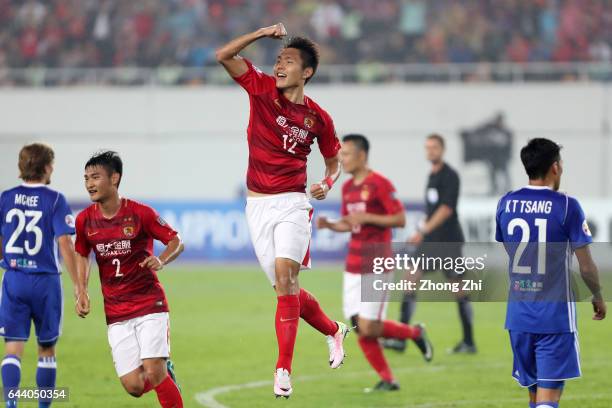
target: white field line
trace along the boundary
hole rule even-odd
[[[273,380],[262,380],[245,383],[215,387],[205,391],[196,393],[194,398],[201,406],[209,408],[230,408],[215,399],[218,395],[255,388],[259,388],[267,386],[272,386]],[[526,398],[513,398],[500,400],[491,399],[481,400],[462,400],[450,402],[435,402],[412,405],[407,405],[406,408],[439,408],[450,407],[460,405],[471,405],[481,403],[517,403],[526,402]],[[436,365],[434,366],[410,367],[404,367],[393,370],[396,372],[437,372],[455,368],[463,368],[459,365],[444,366],[446,365]],[[575,400],[612,398],[612,393],[597,393],[582,397],[574,395],[565,396],[562,400]],[[334,374],[330,372],[326,374],[296,377],[293,381],[295,383],[313,381],[328,378]],[[368,371],[344,372],[340,374],[344,377],[359,377],[365,375],[371,375],[373,371],[368,369]],[[479,364],[479,368],[497,368],[504,367],[508,364],[502,363]],[[590,366],[608,365],[610,362],[596,361],[589,362]]]
[[[223,394],[246,389],[257,388],[268,386],[272,386],[273,380],[262,380],[239,384],[215,387],[203,392],[196,393],[195,398],[200,405],[209,408],[230,408],[216,401],[216,396]],[[434,372],[447,370],[447,366],[427,366],[423,367],[406,367],[393,370],[396,372]],[[298,377],[293,379],[293,383],[312,381],[328,378],[334,374],[330,372],[328,374],[305,376]],[[370,375],[374,372],[371,370],[366,371],[352,372],[343,372],[339,374],[345,377],[359,377],[365,375]],[[493,365],[489,365],[489,367],[498,366],[503,366],[503,364],[497,364]]]

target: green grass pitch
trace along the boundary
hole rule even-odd
[[[367,364],[351,334],[347,340],[347,357],[341,369],[331,370],[327,363],[327,347],[323,337],[304,322],[300,322],[293,369],[294,394],[289,400],[274,400],[271,382],[276,355],[274,320],[275,297],[263,273],[256,267],[226,267],[222,266],[190,267],[168,267],[159,274],[166,289],[171,309],[172,356],[182,388],[186,407],[201,407],[196,398],[197,394],[219,387],[237,385],[215,395],[219,407],[413,407],[418,408],[455,407],[483,408],[488,407],[526,407],[526,391],[519,388],[511,377],[511,357],[507,333],[503,329],[504,303],[475,303],[475,332],[479,353],[474,356],[452,356],[445,353],[460,338],[456,306],[452,303],[420,303],[414,320],[427,323],[436,353],[433,364],[425,364],[413,346],[404,354],[385,352],[402,388],[398,393],[364,394],[363,389],[374,384],[378,378]],[[66,296],[63,334],[58,345],[58,386],[70,388],[70,402],[54,404],[58,407],[159,407],[154,391],[137,400],[125,393],[115,375],[107,339],[97,272],[93,271],[91,279],[92,314],[83,321],[74,314],[72,296]],[[590,304],[582,303],[578,306],[583,378],[567,383],[562,407],[607,408],[612,407],[612,391],[609,378],[612,366],[612,330],[609,322],[591,322]],[[301,273],[301,284],[315,294],[326,311],[334,319],[341,319],[341,266],[315,269]],[[29,341],[23,361],[22,387],[35,385],[35,342]],[[390,304],[389,317],[396,318],[399,305]],[[71,284],[64,275],[66,295],[72,292]],[[263,385],[245,388],[240,385],[263,381]]]

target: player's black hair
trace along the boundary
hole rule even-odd
[[[302,61],[302,69],[310,68],[309,67],[313,69],[313,75],[304,81],[307,83],[314,77],[318,67],[320,57],[318,47],[313,41],[305,37],[296,36],[288,39],[284,45],[284,48],[293,48],[299,50]]]
[[[560,151],[562,147],[556,143],[546,138],[534,138],[529,141],[528,144],[521,149],[520,156],[526,172],[530,180],[541,179],[546,176],[550,168],[555,162],[560,160]]]
[[[435,140],[440,144],[443,149],[445,149],[445,139],[439,134],[435,133],[428,135],[427,139],[434,140]]]
[[[95,154],[89,159],[85,165],[85,170],[89,167],[98,166],[103,167],[107,172],[110,177],[114,173],[119,174],[120,178],[117,186],[118,188],[121,181],[123,170],[123,165],[122,160],[118,153],[114,151],[102,151]]]
[[[360,134],[348,134],[343,137],[343,142],[350,142],[354,143],[356,147],[360,150],[365,151],[367,157],[368,156],[370,147],[370,145],[368,140],[364,135]]]

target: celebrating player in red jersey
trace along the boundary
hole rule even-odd
[[[85,185],[93,204],[78,214],[76,222],[76,243],[79,290],[76,312],[83,318],[88,314],[90,308],[87,290],[90,264],[88,256],[93,249],[99,267],[109,339],[116,371],[125,390],[135,398],[155,389],[160,405],[165,408],[179,408],[184,406],[169,356],[169,310],[165,294],[156,274],[166,264],[174,260],[183,250],[183,245],[177,233],[150,207],[119,196],[118,189],[122,175],[122,161],[116,152],[108,151],[93,156],[85,165]],[[153,239],[161,241],[167,248],[157,258],[153,253]]]
[[[255,251],[262,268],[278,294],[275,325],[279,351],[275,374],[274,395],[288,398],[292,392],[290,377],[294,346],[300,317],[327,337],[330,355],[329,363],[332,368],[339,367],[344,358],[343,342],[348,330],[345,324],[330,320],[321,309],[315,298],[298,284],[299,268],[310,268],[309,246],[310,242],[312,208],[306,195],[306,162],[315,138],[325,161],[326,171],[324,180],[311,186],[310,193],[316,200],[323,200],[339,175],[339,144],[331,117],[311,99],[304,95],[304,86],[313,76],[317,68],[319,57],[316,45],[306,38],[296,37],[287,42],[277,57],[273,76],[265,74],[237,54],[251,43],[264,37],[278,39],[286,37],[285,27],[279,23],[232,40],[217,51],[217,58],[233,79],[247,91],[250,101],[250,119],[248,129],[249,163],[247,178],[248,194],[246,212],[249,228]]]
[[[392,257],[392,227],[403,227],[405,223],[405,215],[402,203],[394,197],[395,189],[389,180],[368,168],[369,141],[362,135],[352,134],[344,137],[341,153],[343,170],[354,176],[343,184],[342,191],[342,220],[332,222],[323,217],[317,218],[317,227],[322,229],[327,228],[337,232],[352,232],[344,277],[343,292],[343,308],[346,319],[351,319],[359,335],[358,342],[366,358],[382,379],[374,388],[366,390],[391,391],[399,389],[385,358],[378,338],[390,338],[413,339],[427,362],[432,361],[433,349],[428,339],[423,325],[411,326],[391,320],[385,320],[387,305],[387,293],[377,292],[371,295],[377,299],[362,300],[362,273],[373,273],[373,256]]]

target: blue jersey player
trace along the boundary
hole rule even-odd
[[[597,268],[592,259],[589,248],[592,238],[583,212],[577,200],[558,191],[562,173],[562,164],[559,145],[547,139],[537,138],[530,141],[521,151],[521,159],[529,179],[529,185],[504,195],[499,202],[496,215],[496,240],[503,242],[510,259],[509,268],[510,283],[506,322],[514,357],[513,376],[523,387],[529,388],[530,407],[545,408],[558,408],[565,380],[581,377],[574,297],[569,268],[574,252],[578,260],[581,276],[593,295],[594,320],[605,319],[606,309],[601,293]]]
[[[55,387],[56,371],[55,346],[61,331],[63,301],[58,254],[59,249],[73,282],[76,282],[76,258],[71,235],[75,233],[73,215],[63,195],[47,187],[53,170],[54,152],[49,146],[39,143],[23,146],[19,154],[19,172],[24,184],[3,192],[0,196],[0,266],[6,270],[3,276],[0,303],[0,333],[5,339],[5,355],[1,364],[1,372],[7,407],[16,407],[17,400],[9,397],[9,391],[19,387],[21,372],[21,361],[25,343],[29,338],[31,324],[33,320],[38,342],[38,365],[36,375],[37,386],[41,389],[51,389]],[[50,400],[39,400],[39,407],[50,407]]]

